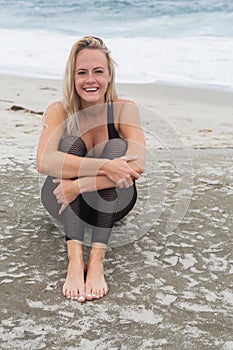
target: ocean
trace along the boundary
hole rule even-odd
[[[107,0],[88,0],[76,1],[72,0],[66,3],[62,0],[24,0],[0,0],[0,73],[45,78],[62,79],[66,61],[72,44],[83,35],[92,35],[101,37],[110,49],[116,62],[117,82],[138,83],[154,83],[209,87],[224,89],[233,89],[233,2],[229,0],[222,1],[212,0]]]

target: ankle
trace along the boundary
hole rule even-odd
[[[88,265],[90,266],[92,264],[96,265],[97,264],[103,264],[106,249],[104,248],[100,248],[92,247],[90,253],[89,257],[89,261]]]
[[[83,261],[83,249],[82,242],[73,240],[68,240],[67,243],[67,251],[69,262],[76,261]]]

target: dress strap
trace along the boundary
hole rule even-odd
[[[109,139],[117,138],[121,138],[120,137],[115,127],[114,122],[113,105],[113,103],[112,102],[108,104],[107,113],[107,119],[108,135]]]

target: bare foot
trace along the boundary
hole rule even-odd
[[[107,294],[108,290],[108,288],[104,275],[104,270],[103,261],[105,253],[106,248],[100,248],[92,247],[89,260],[86,281],[86,298],[87,300],[98,299],[102,297]]]
[[[84,302],[86,298],[85,297],[84,276],[84,272],[85,266],[83,260],[83,256],[82,245],[76,241],[70,239],[67,243],[69,262],[68,266],[66,279],[62,291],[63,295],[69,299],[76,300],[80,302]]]

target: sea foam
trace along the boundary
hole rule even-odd
[[[196,36],[194,37],[181,37],[167,38],[155,37],[151,38],[147,37],[128,38],[122,37],[107,38],[105,41],[111,50],[113,57],[117,63],[117,82],[132,83],[153,83],[153,82],[191,85],[196,84],[204,84],[214,87],[233,88],[232,61],[233,63],[233,38]],[[59,79],[63,77],[66,61],[68,57],[70,49],[73,44],[79,37],[75,35],[68,35],[39,30],[26,30],[0,29],[0,41],[1,51],[0,72],[3,73],[35,77]]]

